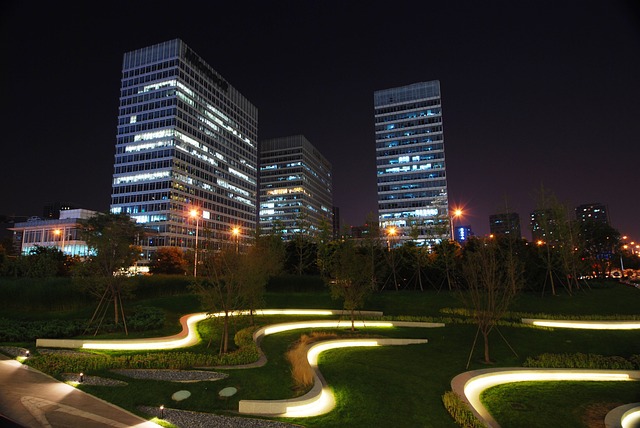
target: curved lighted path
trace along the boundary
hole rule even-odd
[[[640,403],[632,403],[615,408],[608,413],[605,418],[605,428],[635,428],[640,427]]]
[[[640,371],[612,370],[551,369],[513,368],[498,368],[496,369],[485,369],[466,372],[454,377],[451,382],[452,390],[468,403],[473,413],[490,428],[499,428],[500,426],[481,403],[480,396],[483,391],[497,385],[514,382],[533,381],[635,381],[640,380]]]
[[[318,355],[327,350],[345,347],[373,347],[387,345],[403,345],[427,343],[427,339],[388,339],[350,339],[325,341],[312,345],[307,352],[307,359],[314,372],[313,388],[305,395],[293,399],[277,400],[240,400],[239,405],[239,413],[291,417],[304,417],[320,415],[331,411],[335,405],[335,400],[331,391],[319,370],[317,364]],[[194,325],[207,318],[207,313],[195,313],[181,317],[182,331],[176,335],[157,338],[114,340],[85,340],[37,339],[36,347],[51,347],[114,350],[152,350],[169,349],[192,346],[198,343],[200,339]],[[351,320],[322,320],[320,321],[305,321],[267,325],[257,330],[252,337],[257,345],[267,335],[298,329],[352,327]],[[359,328],[374,327],[378,328],[391,327],[412,327],[425,328],[444,327],[443,323],[412,322],[400,321],[354,321],[353,326]],[[254,311],[258,315],[346,315],[343,310],[266,309]],[[382,317],[382,312],[359,311],[359,315]],[[238,311],[231,315],[249,314],[249,311]],[[216,317],[224,316],[223,312],[210,315]]]
[[[513,382],[532,381],[574,381],[579,380],[602,381],[619,381],[640,380],[640,371],[586,370],[511,368],[500,368],[466,372],[454,377],[451,383],[453,391],[469,404],[472,412],[490,428],[500,428],[498,424],[482,404],[480,398],[482,391],[496,385]],[[321,342],[310,347],[308,351],[308,361],[314,371],[314,387],[302,397],[286,400],[240,400],[239,412],[274,416],[299,417],[320,415],[330,411],[335,405],[334,398],[317,367],[317,355],[323,351],[340,347],[359,346],[404,345],[414,343],[426,343],[427,339],[368,339],[352,340],[347,339]],[[193,346],[200,340],[194,325],[207,318],[207,313],[196,313],[183,316],[180,320],[182,331],[176,335],[156,338],[117,340],[85,340],[37,339],[36,347],[52,347],[113,350],[159,350]],[[522,319],[523,323],[546,327],[565,328],[621,330],[640,329],[640,321],[580,321],[537,319]],[[307,321],[277,324],[262,327],[254,333],[254,339],[258,344],[264,336],[293,329],[314,328],[334,328],[352,326],[349,320],[328,320],[324,321]],[[634,405],[621,406],[624,411],[616,409],[607,416],[607,428],[630,428],[640,425],[640,406]],[[313,315],[317,316],[346,315],[342,310],[267,309],[254,311],[258,315]],[[443,327],[441,323],[400,322],[396,321],[357,321],[355,327]],[[361,311],[360,315],[381,316],[382,312],[367,312]],[[238,311],[231,315],[247,315],[250,311]],[[208,316],[219,317],[225,314],[220,312]]]
[[[640,371],[559,369],[509,368],[499,368],[497,369],[486,369],[466,372],[454,377],[451,382],[452,390],[468,403],[473,413],[490,428],[499,428],[500,426],[482,404],[479,397],[483,391],[497,385],[514,382],[531,381],[635,381],[640,380]],[[522,323],[545,327],[560,328],[610,330],[623,330],[640,329],[640,321],[586,321],[535,319],[522,319]],[[613,412],[610,418],[606,428],[628,428],[640,426],[640,407],[634,407],[622,415]]]
[[[183,348],[196,345],[200,339],[194,325],[208,317],[206,312],[185,315],[179,319],[183,330],[176,335],[154,338],[111,340],[42,339],[36,339],[36,347],[106,350],[157,350]],[[305,309],[260,309],[253,312],[257,315],[306,315],[321,316],[342,315],[346,314],[343,310]],[[359,315],[378,317],[382,316],[382,312],[372,311],[360,311]],[[248,315],[250,311],[237,311],[230,314],[231,316]],[[224,311],[208,315],[212,317],[224,317]],[[346,320],[341,322],[345,324]]]

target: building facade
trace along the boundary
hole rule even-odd
[[[439,81],[430,81],[374,92],[378,209],[379,222],[381,229],[386,230],[392,227],[401,228],[400,239],[409,239],[409,234],[418,230],[418,240],[428,244],[443,239],[449,239],[452,235],[450,228],[445,159],[444,139],[440,87]]]
[[[276,230],[281,233],[284,239],[289,239],[297,233],[316,234],[325,223],[333,231],[333,207],[331,163],[302,135],[284,137],[260,141],[260,232],[268,232]]]
[[[21,254],[29,254],[38,247],[56,247],[66,255],[84,257],[89,256],[89,250],[86,243],[82,237],[83,223],[98,213],[94,211],[83,209],[60,210],[58,218],[44,219],[37,217],[32,217],[24,222],[17,222],[9,230],[13,231],[14,247],[18,248]]]
[[[607,208],[605,204],[599,203],[589,203],[580,205],[575,208],[576,220],[584,222],[589,221],[593,221],[599,223],[605,224],[609,224],[609,217]]]
[[[494,235],[506,235],[517,238],[522,238],[519,213],[511,212],[509,213],[504,213],[494,214],[489,216],[490,233]]]
[[[151,255],[157,247],[170,246],[194,249],[200,236],[200,248],[218,249],[235,239],[241,241],[256,229],[257,217],[257,156],[258,110],[206,62],[181,40],[176,39],[124,54],[111,204],[111,213],[126,213],[156,233],[142,243],[144,254]],[[240,230],[239,236],[233,236],[232,229]]]

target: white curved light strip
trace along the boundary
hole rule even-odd
[[[183,326],[182,332],[176,335],[167,337],[139,339],[111,340],[89,340],[81,341],[81,349],[106,350],[161,350],[188,347],[196,345],[200,339],[195,328],[195,324],[207,318],[207,313],[202,312],[183,316],[180,321]],[[259,309],[254,311],[255,314],[264,315],[307,315],[326,316],[343,314],[343,310],[309,309]],[[249,310],[231,312],[230,316],[246,315],[251,314]],[[226,314],[223,312],[209,314],[210,317],[221,317]],[[313,325],[307,327],[303,326],[293,328],[324,327],[331,326]],[[366,312],[375,315],[383,315],[379,312]],[[48,346],[55,346],[51,339]],[[363,326],[362,321],[360,324],[356,323],[356,325]],[[367,323],[367,325],[371,325],[376,322]],[[334,324],[340,322],[335,320]],[[347,323],[344,320],[343,325]],[[272,334],[272,332],[264,334]],[[317,321],[321,323],[324,321]]]
[[[330,412],[335,406],[335,399],[332,393],[328,387],[323,387],[321,393],[318,397],[318,399],[310,403],[300,405],[286,406],[286,412],[281,416],[286,417],[308,417],[321,415]]]
[[[321,342],[310,347],[307,354],[307,360],[312,367],[317,367],[317,359],[319,354],[327,350],[348,347],[370,347],[379,346],[378,340],[333,340],[331,341]]]
[[[640,407],[637,407],[629,411],[624,414],[621,420],[621,424],[622,428],[636,428],[640,426]]]
[[[282,400],[240,400],[239,405],[239,413],[246,413],[285,417],[306,417],[322,415],[332,410],[335,406],[335,399],[330,389],[320,378],[319,370],[317,366],[317,358],[320,353],[332,349],[348,347],[374,347],[388,345],[402,345],[427,343],[427,339],[384,339],[339,339],[320,342],[313,345],[307,350],[307,359],[314,372],[314,384],[310,392],[300,397]]]
[[[207,313],[198,313],[189,315],[185,318],[186,329],[183,326],[183,332],[177,335],[163,338],[145,339],[132,339],[119,341],[115,340],[95,341],[85,341],[82,345],[82,349],[107,350],[158,350],[178,348],[192,346],[198,343],[200,339],[195,328],[195,324],[207,318]]]
[[[640,321],[582,321],[560,320],[528,319],[522,319],[522,322],[526,324],[532,324],[538,326],[561,328],[585,329],[608,330],[623,330],[640,329]]]
[[[481,370],[462,374],[457,376],[472,376],[465,384],[462,391],[457,390],[455,377],[453,381],[454,391],[465,397],[474,411],[489,427],[499,426],[480,401],[480,396],[483,391],[494,386],[507,383],[529,381],[621,381],[638,380],[640,376],[640,371],[587,370],[573,369],[526,369],[515,368],[511,369]],[[476,375],[473,373],[481,373]]]
[[[264,336],[291,330],[307,328],[335,328],[351,326],[351,322],[336,320],[334,321],[331,320],[327,321],[321,321],[295,322],[278,324],[274,324],[266,327],[261,331]],[[393,322],[383,322],[369,321],[365,322],[361,321],[355,321],[354,326],[359,328],[370,327],[393,327]]]

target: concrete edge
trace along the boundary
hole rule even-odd
[[[633,414],[638,413],[640,414],[640,402],[635,403],[631,403],[620,406],[613,409],[606,415],[604,420],[605,428],[623,428],[623,420]],[[640,421],[640,416],[638,416],[638,421]]]

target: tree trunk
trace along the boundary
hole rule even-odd
[[[351,316],[351,330],[352,332],[355,331],[355,327],[354,324],[355,316],[353,308],[350,312]]]
[[[488,340],[489,333],[483,330],[482,329],[482,333],[484,341],[484,362],[485,364],[489,364],[491,363],[489,351],[489,338]]]

